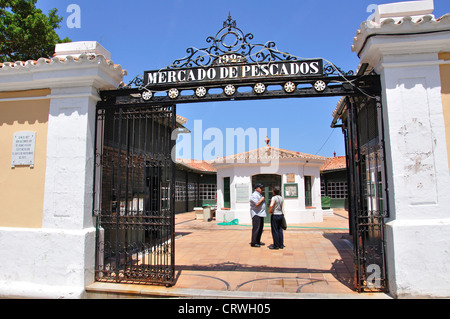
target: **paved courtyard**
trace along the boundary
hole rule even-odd
[[[176,234],[175,247],[175,264],[176,284],[171,287],[150,285],[122,284],[99,282],[94,283],[87,288],[89,298],[152,298],[156,297],[171,298],[277,298],[287,299],[334,298],[356,299],[361,298],[390,298],[387,294],[368,293],[358,294],[353,290],[354,282],[352,239],[348,233],[348,213],[344,210],[335,210],[333,216],[325,216],[323,223],[298,225],[288,225],[288,229],[284,232],[286,248],[279,250],[271,250],[267,248],[272,242],[270,225],[266,225],[262,237],[265,246],[254,248],[249,245],[251,234],[251,225],[219,225],[215,220],[208,222],[196,220],[194,212],[176,214],[175,221]]]
[[[176,236],[175,247],[177,281],[174,287],[207,290],[260,292],[303,293],[357,294],[353,289],[353,259],[352,240],[348,233],[348,216],[345,210],[335,210],[334,216],[324,217],[324,222],[316,224],[290,225],[284,233],[286,247],[281,250],[271,250],[267,248],[272,242],[270,225],[266,225],[261,239],[266,245],[259,248],[250,247],[251,225],[220,225],[214,220],[210,222],[195,219],[195,213],[176,214]]]

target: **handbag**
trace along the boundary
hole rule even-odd
[[[281,227],[284,231],[285,230],[287,229],[287,225],[286,220],[284,214],[281,216],[283,216],[282,218]]]
[[[283,212],[282,216],[281,227],[284,231],[285,230],[287,229],[287,224],[284,213],[284,199],[283,199],[280,206],[281,206],[282,212]]]

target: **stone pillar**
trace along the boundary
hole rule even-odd
[[[4,275],[0,280],[0,296],[14,297],[51,298],[83,298],[86,285],[94,282],[95,252],[95,222],[93,216],[93,190],[96,108],[96,104],[99,99],[98,90],[117,87],[125,74],[120,65],[114,65],[109,59],[109,53],[96,42],[76,42],[56,46],[55,58],[10,65],[7,71],[4,66],[0,71],[1,90],[10,91],[50,88],[48,124],[42,221],[41,227],[29,228],[0,228],[1,242],[8,241],[9,245],[0,249],[9,256],[19,255],[23,257],[0,268]]]
[[[379,5],[373,20],[364,22],[354,40],[353,51],[357,53],[363,63],[368,63],[381,77],[383,92],[383,118],[385,129],[385,141],[390,215],[386,225],[387,265],[390,292],[397,297],[420,296],[450,296],[450,254],[449,250],[450,236],[450,186],[449,165],[446,148],[447,140],[444,122],[443,106],[441,96],[441,84],[439,52],[450,52],[450,17],[446,16],[437,20],[432,14],[434,9],[432,0]]]

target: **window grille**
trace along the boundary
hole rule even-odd
[[[186,183],[184,182],[175,181],[175,200],[178,201],[185,201],[186,199]]]
[[[216,196],[217,188],[215,184],[200,184],[200,199],[203,200],[215,200],[216,198]]]
[[[343,199],[347,198],[347,182],[328,182],[327,185],[328,196],[331,198],[339,199]]]

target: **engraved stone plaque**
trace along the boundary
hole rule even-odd
[[[19,166],[20,165],[34,167],[35,148],[35,144],[36,132],[23,131],[21,132],[16,132],[13,137],[13,139],[11,167]]]

